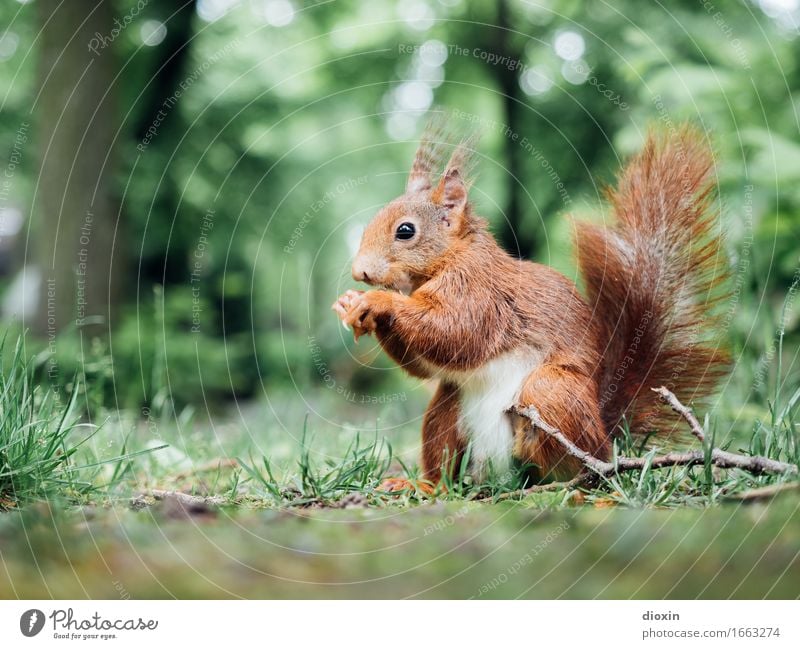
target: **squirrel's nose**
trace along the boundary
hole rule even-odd
[[[358,259],[353,263],[351,271],[353,279],[360,282],[370,283],[370,278],[364,266],[364,262]]]

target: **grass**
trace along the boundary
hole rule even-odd
[[[7,342],[5,336],[0,343],[0,366],[8,366],[8,371],[0,373],[0,509],[7,509],[38,500],[63,498],[72,503],[87,502],[97,493],[105,493],[122,482],[130,471],[133,458],[150,451],[128,452],[126,439],[121,446],[121,452],[113,457],[101,458],[91,452],[89,444],[100,428],[81,421],[77,405],[80,390],[75,388],[65,402],[58,392],[35,385],[21,336],[17,340],[9,362],[5,358]]]
[[[416,425],[393,437],[403,449],[398,454],[378,428],[369,436],[354,428],[333,438],[310,429],[307,413],[295,448],[286,444],[286,435],[278,431],[269,434],[268,452],[259,452],[241,430],[223,441],[207,431],[218,428],[213,421],[196,421],[190,408],[176,413],[165,389],[158,390],[143,422],[126,413],[115,418],[110,412],[100,427],[81,420],[77,397],[94,404],[91,385],[74,390],[66,402],[56,392],[35,384],[19,338],[0,382],[0,500],[6,508],[35,500],[62,497],[71,503],[114,502],[148,489],[180,490],[195,494],[221,496],[228,504],[255,508],[336,507],[355,504],[379,506],[412,504],[426,499],[423,494],[412,491],[398,499],[380,491],[380,481],[389,476],[418,481]],[[622,473],[607,478],[594,489],[583,489],[577,500],[601,506],[653,507],[712,506],[737,493],[786,481],[782,476],[754,476],[741,470],[721,470],[709,465]],[[748,405],[756,410],[747,435],[720,435],[719,430],[738,431],[744,426],[739,414],[726,423],[724,415],[704,419],[709,441],[706,450],[717,443],[736,451],[767,456],[796,464],[800,463],[799,425],[800,387],[790,388],[796,357],[789,356],[784,350],[785,304],[778,325],[774,368]],[[483,484],[473,484],[463,461],[459,475],[447,478],[435,498],[441,501],[490,499],[529,486],[530,467],[517,466],[501,476],[491,471]],[[649,447],[650,438],[632,436],[624,429],[614,442],[614,454],[651,457],[661,449]],[[527,496],[529,502],[565,507],[574,501],[574,492]],[[243,427],[248,431],[259,428],[264,415],[257,414]],[[133,465],[138,455],[151,454],[146,462]],[[331,402],[319,407],[326,411],[338,407]],[[120,451],[110,455],[104,452],[117,444]],[[140,450],[129,452],[131,438]],[[212,462],[219,458],[226,460],[217,469]],[[740,363],[739,374],[750,365]]]
[[[393,461],[391,444],[376,437],[366,442],[356,433],[340,459],[327,458],[320,466],[312,457],[313,441],[308,434],[306,421],[301,439],[299,455],[295,466],[277,471],[268,457],[238,459],[243,479],[236,478],[236,485],[255,490],[265,506],[289,507],[313,505],[332,506],[359,493],[362,504],[385,505],[387,495],[379,490],[380,481],[390,474],[390,469],[414,482],[420,480],[417,466]],[[739,469],[721,470],[708,463],[704,465],[653,469],[645,462],[645,469],[637,472],[622,472],[606,478],[595,489],[581,488],[585,500],[602,506],[617,505],[632,507],[705,507],[715,505],[734,494],[787,481],[796,481],[796,477],[776,475],[755,475]],[[768,422],[756,419],[747,443],[736,446],[737,452],[762,455],[800,465],[797,440],[797,414],[800,403],[800,387],[785,401],[779,389],[769,409],[775,414]],[[445,462],[443,487],[435,495],[437,499],[448,501],[494,499],[529,486],[530,467],[517,465],[509,472],[499,475],[491,471],[484,483],[474,484],[466,471],[469,449],[459,473],[451,477]],[[651,458],[663,450],[650,444],[652,437],[634,436],[625,428],[614,442],[614,456]],[[516,499],[563,504],[569,503],[574,494],[565,490],[548,495],[519,495]],[[706,416],[705,427],[709,433],[704,449],[708,455],[717,442],[717,431]],[[405,494],[402,502],[425,499],[424,494],[413,491]],[[730,448],[734,442],[729,439],[723,448]]]
[[[354,492],[374,494],[380,482],[387,472],[392,462],[392,447],[386,440],[362,443],[360,434],[356,434],[338,461],[328,458],[321,464],[314,460],[311,450],[312,442],[309,435],[305,419],[301,441],[300,456],[297,462],[297,471],[280,481],[267,457],[261,456],[260,465],[251,456],[248,463],[241,459],[237,459],[248,479],[264,497],[270,498],[276,506],[301,506],[313,504],[331,504]],[[237,486],[240,481],[235,477]]]

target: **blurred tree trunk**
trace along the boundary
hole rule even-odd
[[[164,111],[164,101],[175,93],[186,76],[194,34],[195,0],[181,0],[180,6],[170,5],[154,8],[161,11],[159,18],[168,26],[167,35],[157,49],[143,103],[144,107],[136,121],[136,135],[139,142],[145,139],[149,128],[158,121],[158,132],[149,144],[144,155],[149,171],[158,180],[159,190],[153,201],[152,212],[173,219],[177,219],[180,191],[175,180],[175,174],[170,168],[171,159],[178,148],[187,127],[178,108]],[[141,269],[140,279],[145,284],[155,283],[166,284],[183,282],[186,278],[186,260],[189,254],[190,239],[181,236],[179,223],[167,249],[166,242],[158,242],[149,248],[164,245],[163,254],[149,253],[139,260]]]
[[[41,335],[52,336],[74,323],[92,335],[99,334],[111,325],[120,294],[120,281],[124,272],[121,250],[125,240],[121,232],[116,232],[120,214],[120,203],[114,188],[115,154],[111,146],[120,124],[114,96],[114,78],[118,70],[114,54],[115,15],[110,0],[93,0],[87,3],[38,0],[40,55],[38,74],[40,91],[34,107],[40,158],[40,165],[34,212],[37,225],[37,254],[42,276],[39,304],[32,329]]]
[[[519,198],[519,183],[524,182],[523,151],[518,142],[506,137],[506,146],[508,171],[506,175],[508,183],[505,213],[506,220],[499,234],[500,242],[507,251],[522,258],[530,258],[535,251],[535,241],[533,235],[522,227],[523,221],[522,207]],[[505,125],[514,133],[522,137],[524,120],[521,112],[525,104],[519,81],[519,71],[510,69],[506,66],[498,65],[494,69],[501,94]],[[517,40],[509,30],[513,28],[508,0],[499,0],[497,7],[497,20],[500,36],[497,42],[502,49],[501,54],[512,61],[523,61],[525,56],[523,47],[515,49],[513,45]]]
[[[508,252],[530,259],[534,252],[535,247],[532,238],[522,229],[522,211],[519,198],[519,184],[522,180],[523,173],[522,162],[522,149],[517,142],[506,137],[506,146],[508,166],[508,191],[506,205],[506,220],[500,234],[500,243]],[[522,129],[520,110],[523,106],[521,90],[517,71],[501,65],[498,69],[498,81],[502,95],[504,119],[512,133],[520,133]],[[521,49],[517,51],[511,49],[512,33],[504,30],[512,28],[509,12],[508,0],[500,0],[497,6],[497,24],[504,32],[503,37],[500,41],[503,45],[503,55],[514,61],[524,60],[525,51]]]
[[[137,139],[141,141],[147,134],[147,130],[159,116],[159,112],[163,107],[163,102],[177,90],[186,73],[187,63],[189,58],[191,41],[194,34],[193,21],[196,10],[196,0],[184,0],[178,8],[171,4],[161,9],[165,15],[158,16],[167,26],[167,33],[163,42],[158,45],[157,54],[150,77],[150,84],[145,93],[144,109],[137,120]],[[173,120],[179,119],[180,111],[169,111],[159,122],[159,129],[169,134],[174,131]],[[183,133],[178,127],[178,132]]]

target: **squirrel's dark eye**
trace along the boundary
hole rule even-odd
[[[408,222],[402,222],[397,228],[395,236],[399,240],[410,240],[414,236],[416,231],[415,227],[412,223]]]

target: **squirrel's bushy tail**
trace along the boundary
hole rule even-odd
[[[713,342],[719,331],[719,317],[713,315],[716,303],[726,294],[721,290],[729,271],[721,248],[717,212],[713,207],[713,157],[700,132],[686,126],[668,135],[650,134],[642,151],[628,163],[619,176],[617,188],[606,190],[615,221],[607,228],[583,223],[577,225],[578,260],[600,337],[602,357],[599,398],[605,427],[611,433],[624,415],[634,432],[654,431],[664,424],[662,406],[650,388],[664,385],[686,404],[709,393],[728,368],[728,355]]]

